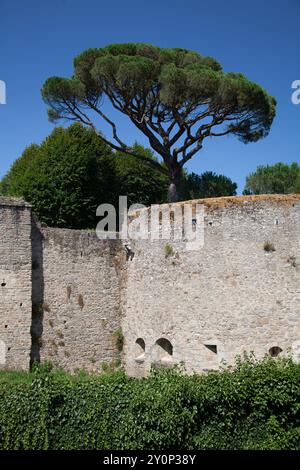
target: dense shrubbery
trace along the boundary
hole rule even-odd
[[[0,449],[149,449],[153,450],[188,449],[300,449],[300,366],[289,360],[276,360],[270,359],[260,362],[249,360],[238,363],[233,373],[228,370],[203,376],[185,376],[176,371],[156,371],[148,379],[134,379],[126,377],[123,373],[92,375],[82,373],[72,376],[60,371],[51,371],[45,366],[29,374],[4,372],[0,373]]]

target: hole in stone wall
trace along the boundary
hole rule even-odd
[[[3,281],[1,284],[1,287],[5,287],[6,286],[6,282]]]
[[[143,362],[144,361],[145,353],[145,341],[142,339],[144,338],[138,338],[135,343],[135,360]]]
[[[269,348],[269,355],[272,357],[276,357],[283,351],[280,347],[276,346]]]
[[[9,325],[5,325],[5,330],[8,326]]]
[[[11,349],[11,347],[8,347],[8,351],[12,350]]]
[[[142,338],[138,338],[136,341],[136,343],[140,349],[141,354],[142,353],[145,352],[145,342]]]
[[[173,354],[173,347],[170,341],[165,338],[161,338],[157,340],[155,344],[156,350],[160,359],[166,358],[172,356]]]
[[[212,352],[216,354],[217,354],[217,345],[211,344],[205,344],[205,347],[211,351]]]
[[[22,307],[23,303],[22,305],[22,301],[20,304],[20,307]]]

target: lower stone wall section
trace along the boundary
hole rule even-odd
[[[120,277],[117,263],[120,248],[117,240],[99,240],[95,233],[79,231],[35,227],[34,237],[33,268],[33,339],[32,360],[51,361],[55,366],[69,370],[82,369],[99,371],[103,363],[114,364],[117,360],[116,335],[120,326]]]
[[[164,240],[151,242],[144,240],[136,241],[133,247],[134,256],[128,265],[122,324],[125,337],[125,347],[124,358],[127,372],[131,375],[145,376],[153,365],[169,365],[183,362],[188,372],[200,372],[217,369],[222,363],[233,364],[237,355],[253,351],[258,359],[265,355],[292,354],[295,360],[300,360],[300,198],[273,197],[268,198],[235,198],[228,200],[205,201],[204,236],[204,247],[195,251],[187,251],[185,242]]]

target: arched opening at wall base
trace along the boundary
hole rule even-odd
[[[146,347],[145,342],[143,338],[137,338],[136,342],[135,343],[135,361],[138,363],[143,363],[145,360],[145,351]]]
[[[168,339],[161,337],[156,342],[152,350],[151,357],[151,368],[160,368],[162,367],[167,368],[174,366],[173,353],[173,345]]]
[[[278,346],[274,346],[269,349],[269,354],[270,356],[276,358],[274,357],[278,357],[281,354],[283,350]]]

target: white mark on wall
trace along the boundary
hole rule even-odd
[[[299,340],[292,342],[292,358],[294,362],[299,363],[300,363],[300,340]]]
[[[0,340],[0,365],[5,365],[6,363],[6,345],[4,341],[2,340]]]

